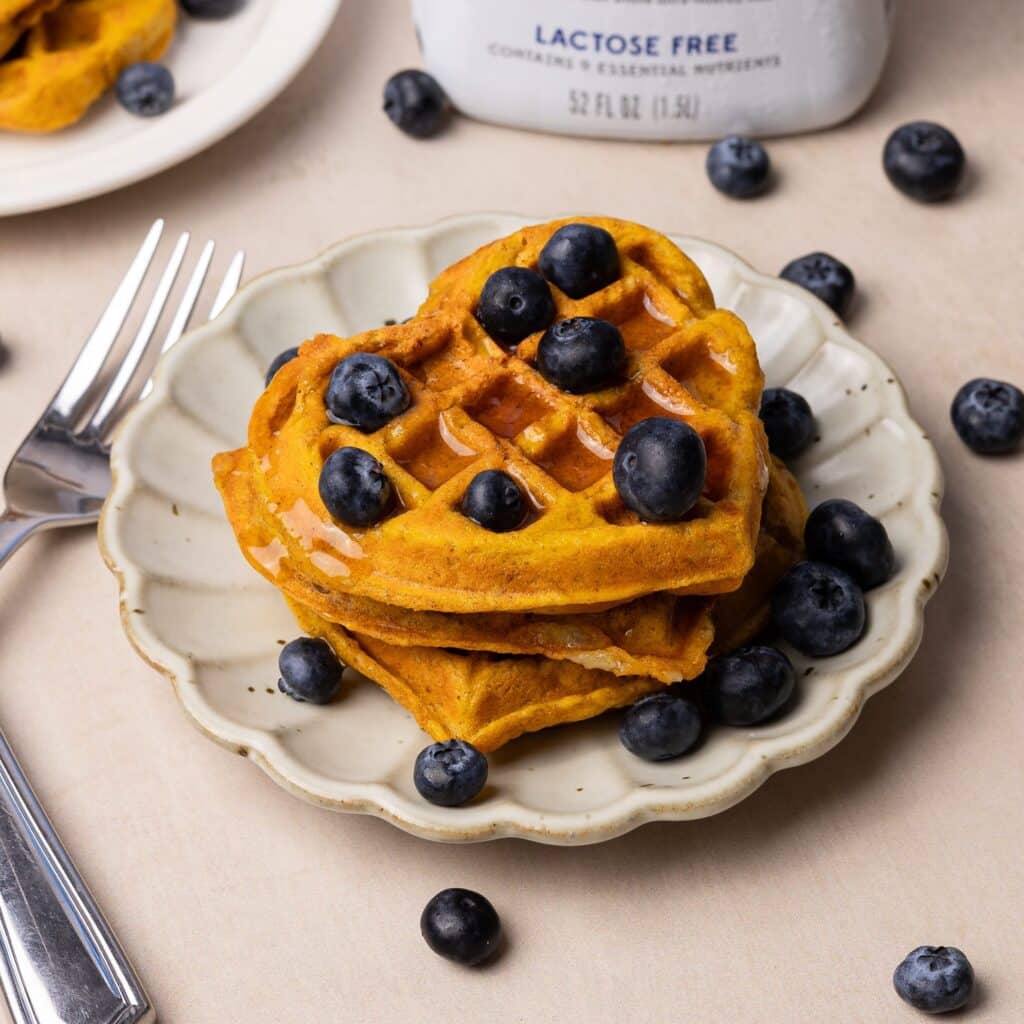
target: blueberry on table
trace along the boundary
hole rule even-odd
[[[962,441],[975,452],[981,454],[1002,454],[1016,449],[1024,436],[1024,392],[1010,383],[983,378],[968,381],[957,393],[951,407],[952,422]]]
[[[245,5],[245,0],[180,0],[182,7],[189,16],[204,19],[218,19],[227,17],[238,12]]]
[[[758,141],[734,134],[715,143],[709,149],[706,160],[706,172],[713,186],[722,193],[733,198],[751,198],[764,192],[769,182],[770,174],[770,159],[764,146]]]
[[[470,483],[460,505],[463,515],[480,526],[492,532],[503,533],[518,529],[524,523],[529,507],[526,497],[517,482],[508,474],[500,470],[486,470],[477,474]]]
[[[455,739],[432,744],[423,749],[417,757],[414,765],[413,779],[416,789],[425,800],[439,806],[453,807],[467,803],[482,791],[488,776],[488,763],[486,757],[470,743]]]
[[[793,567],[780,582],[772,598],[772,617],[783,637],[798,650],[813,657],[826,657],[841,653],[857,642],[863,634],[866,626],[866,609],[862,591],[850,575],[835,567],[820,562],[804,561]]]
[[[492,904],[481,894],[463,888],[450,888],[437,893],[427,904],[420,918],[421,933],[428,946],[439,955],[463,966],[475,966],[490,957],[498,947],[502,931],[500,919]]]
[[[728,655],[718,657],[709,662],[704,675],[708,701],[718,720],[730,726],[747,727],[762,723],[782,708],[792,695],[796,682],[794,668],[786,655],[775,648],[767,646],[749,646]]]
[[[514,346],[533,333],[546,329],[555,318],[555,305],[547,282],[537,272],[521,267],[506,267],[491,274],[483,287],[475,316],[490,337],[504,346]]]
[[[269,386],[276,374],[283,366],[297,357],[298,353],[298,347],[291,347],[278,354],[268,367],[265,378],[265,386]]]
[[[824,252],[814,252],[793,260],[786,265],[780,273],[781,278],[804,288],[825,303],[842,319],[847,315],[855,292],[855,278],[849,267],[838,259]]]
[[[922,202],[934,202],[948,198],[956,191],[963,179],[966,167],[965,153],[956,136],[943,126],[931,122],[921,121],[906,124],[896,129],[886,141],[883,152],[883,167],[891,183],[900,191],[909,197]]]
[[[866,591],[889,580],[895,571],[895,553],[884,525],[855,503],[844,499],[832,499],[817,506],[810,515],[805,526],[805,544],[809,559],[833,565],[845,571]]]
[[[319,477],[319,494],[327,510],[334,519],[353,527],[370,527],[381,521],[390,510],[393,500],[393,488],[381,464],[368,452],[352,447],[343,447],[332,453],[325,461]]]
[[[334,422],[355,427],[365,433],[371,433],[381,428],[409,407],[410,396],[404,381],[392,361],[380,356],[366,353],[356,353],[341,360],[332,371],[325,398],[328,416]]]
[[[339,691],[344,667],[330,646],[325,640],[302,637],[285,644],[280,653],[278,663],[280,675],[279,690],[297,701],[318,704],[325,704],[332,700]]]
[[[626,350],[621,333],[615,325],[605,320],[589,317],[574,317],[556,322],[543,335],[538,347],[536,361],[538,370],[550,382],[564,391],[573,394],[585,394],[616,384],[621,380],[626,362]]]
[[[117,97],[122,106],[130,112],[141,117],[154,117],[166,113],[173,104],[175,92],[174,78],[169,70],[163,65],[152,62],[140,62],[125,68],[117,78],[115,89]]]
[[[705,486],[707,467],[706,449],[700,435],[686,423],[662,417],[654,417],[639,422],[626,433],[615,454],[613,464],[613,479],[620,497],[625,505],[647,521],[664,523],[681,521],[698,500]]]
[[[816,428],[814,417],[810,405],[802,395],[785,388],[768,388],[763,392],[759,415],[764,425],[772,453],[782,459],[792,459],[804,452],[814,440]]]
[[[451,114],[451,106],[447,96],[435,78],[426,72],[411,69],[398,72],[388,79],[383,92],[383,109],[392,122],[407,135],[422,139],[435,136],[446,126]]]
[[[598,291],[617,280],[620,274],[620,259],[613,236],[603,228],[583,223],[575,223],[564,226],[556,231],[542,249],[539,259],[539,272],[569,297],[579,299]]]
[[[629,752],[643,760],[652,761],[669,760],[683,755],[695,745],[702,731],[702,720],[700,710],[694,702],[668,692],[660,692],[643,697],[629,708],[623,717],[619,732],[620,741]]]
[[[921,946],[911,952],[897,967],[893,976],[893,984],[900,997],[915,1009],[930,1013],[944,1013],[959,1009],[967,1003],[974,985],[974,970],[963,952],[955,947],[933,946]]]

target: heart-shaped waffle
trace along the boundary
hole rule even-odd
[[[0,65],[0,129],[18,132],[53,132],[76,122],[115,81],[124,68],[139,61],[159,59],[173,38],[177,12],[176,0],[68,0],[53,9],[40,2],[35,5],[40,15],[29,30],[22,55]]]
[[[382,328],[347,339],[322,335],[303,345],[297,358],[283,367],[255,405],[246,448],[216,456],[214,472],[243,551],[252,563],[296,601],[311,607],[334,594],[356,595],[403,608],[452,612],[580,610],[619,603],[659,591],[708,595],[736,590],[753,563],[762,499],[767,482],[766,444],[757,411],[763,380],[752,341],[741,320],[715,307],[699,269],[666,238],[646,228],[616,220],[586,220],[612,233],[618,247],[622,270],[617,281],[579,301],[551,287],[557,319],[594,315],[619,327],[628,353],[625,382],[588,395],[568,395],[545,380],[533,364],[539,333],[508,353],[488,337],[473,314],[483,283],[494,267],[535,265],[542,246],[565,221],[530,228],[484,248],[440,276],[420,314],[407,324]],[[684,420],[701,434],[709,458],[704,494],[681,522],[647,524],[626,508],[611,477],[612,457],[629,426],[654,416]],[[373,434],[329,421],[323,395],[338,361],[356,352],[383,355],[397,367],[412,398],[410,407]],[[329,455],[343,446],[362,449],[378,459],[399,498],[395,513],[374,527],[356,529],[332,520],[318,493],[319,472]],[[484,469],[503,469],[518,482],[534,506],[530,521],[519,530],[495,534],[469,521],[458,508],[470,480]]]
[[[378,684],[412,713],[422,728],[438,741],[457,736],[488,752],[526,732],[588,718],[662,688],[665,683],[641,672],[616,674],[570,660],[572,652],[557,646],[558,632],[566,640],[574,617],[592,620],[594,629],[620,609],[598,615],[552,617],[550,657],[496,655],[485,650],[462,651],[431,646],[398,645],[328,621],[309,608],[289,599],[292,610],[304,632],[326,639],[343,661]],[[780,578],[801,557],[806,505],[795,479],[776,461],[766,499],[755,565],[738,591],[713,599],[659,596],[674,603],[679,633],[676,640],[688,680],[702,672],[713,634],[716,651],[729,651],[750,641],[768,620],[770,596]],[[641,623],[650,615],[638,608],[634,617]],[[463,620],[468,617],[434,615],[429,618]],[[632,603],[643,607],[648,598]]]

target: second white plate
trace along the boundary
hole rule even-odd
[[[897,577],[868,595],[870,628],[860,643],[839,657],[814,662],[793,655],[801,680],[799,701],[787,716],[757,729],[716,729],[698,751],[677,761],[651,765],[628,754],[617,740],[617,715],[524,737],[493,754],[486,796],[463,808],[445,810],[423,802],[412,785],[412,760],[427,740],[409,714],[364,679],[346,688],[344,698],[327,708],[295,703],[276,691],[278,645],[297,633],[280,593],[252,571],[238,550],[209,473],[212,454],[243,443],[250,411],[273,355],[318,332],[354,333],[413,313],[436,272],[477,247],[524,225],[526,217],[485,214],[449,220],[427,228],[380,232],[349,240],[306,264],[270,273],[242,290],[219,320],[192,333],[165,359],[152,397],[130,415],[113,450],[116,483],[101,525],[101,542],[120,583],[124,627],[141,654],[171,679],[184,709],[204,732],[236,752],[249,756],[287,789],[323,807],[374,814],[419,835],[442,841],[472,841],[508,835],[564,845],[601,841],[650,820],[697,818],[722,811],[751,793],[774,771],[818,758],[849,731],[867,698],[899,676],[919,644],[925,603],[941,579],[946,560],[946,536],[938,511],[943,483],[934,451],[910,416],[900,386],[882,360],[848,335],[826,307],[797,286],[759,274],[731,253],[701,239],[674,239],[704,270],[720,305],[734,310],[749,324],[771,385],[787,384],[807,396],[819,421],[821,440],[793,467],[812,505],[830,496],[850,497],[884,520],[900,560]]]

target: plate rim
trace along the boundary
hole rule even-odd
[[[12,182],[0,181],[0,218],[57,208],[116,191],[156,175],[187,160],[227,137],[263,110],[289,86],[313,56],[333,24],[344,0],[303,0],[300,20],[289,17],[285,4],[275,3],[247,55],[223,78],[190,101],[193,105],[186,119],[164,119],[163,131],[159,120],[147,124],[146,146],[135,145],[135,135],[120,138],[99,150],[91,149],[81,156],[60,159],[60,174],[14,173],[22,186],[15,188]],[[97,152],[103,153],[104,174],[82,180],[78,162],[93,161]],[[287,46],[274,62],[262,59],[285,38]],[[288,32],[274,31],[281,24],[287,23]]]
[[[940,512],[945,482],[938,454],[910,410],[905,389],[894,371],[872,350],[851,335],[830,308],[801,287],[758,271],[734,252],[704,238],[666,232],[677,245],[703,247],[732,264],[742,282],[787,293],[804,305],[819,323],[826,342],[836,342],[870,362],[877,373],[894,381],[883,415],[900,419],[915,440],[921,462],[922,484],[914,494],[931,523],[925,578],[905,581],[900,599],[902,629],[887,647],[899,640],[897,650],[873,655],[863,666],[854,690],[828,715],[817,718],[803,731],[814,735],[790,737],[785,748],[767,754],[756,749],[770,742],[781,747],[779,738],[755,738],[727,772],[707,785],[708,793],[673,799],[671,787],[634,788],[603,807],[568,813],[542,812],[512,803],[485,820],[466,822],[456,812],[444,825],[387,784],[374,782],[336,783],[334,796],[318,791],[302,776],[310,774],[268,732],[230,721],[193,696],[199,692],[189,660],[160,641],[131,610],[147,576],[121,550],[117,528],[119,505],[136,485],[125,454],[152,410],[167,399],[176,364],[206,337],[238,322],[249,300],[289,278],[314,276],[355,247],[392,235],[419,242],[443,232],[486,222],[507,223],[510,229],[548,219],[487,211],[447,217],[425,225],[388,228],[359,233],[331,245],[310,260],[273,269],[248,281],[217,321],[191,330],[158,366],[151,397],[127,414],[115,437],[112,454],[113,486],[100,518],[99,539],[104,560],[117,579],[121,622],[130,642],[144,660],[171,681],[177,699],[195,726],[218,744],[251,759],[285,790],[320,808],[373,815],[421,838],[448,843],[478,842],[500,838],[519,838],[555,845],[582,845],[609,840],[653,820],[695,820],[725,811],[755,792],[773,773],[817,759],[843,739],[855,723],[868,699],[902,675],[922,640],[925,606],[939,586],[948,562],[948,534]]]

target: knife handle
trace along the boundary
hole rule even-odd
[[[147,995],[36,798],[4,736],[0,732],[0,980],[15,1024],[150,1024],[156,1017]]]

